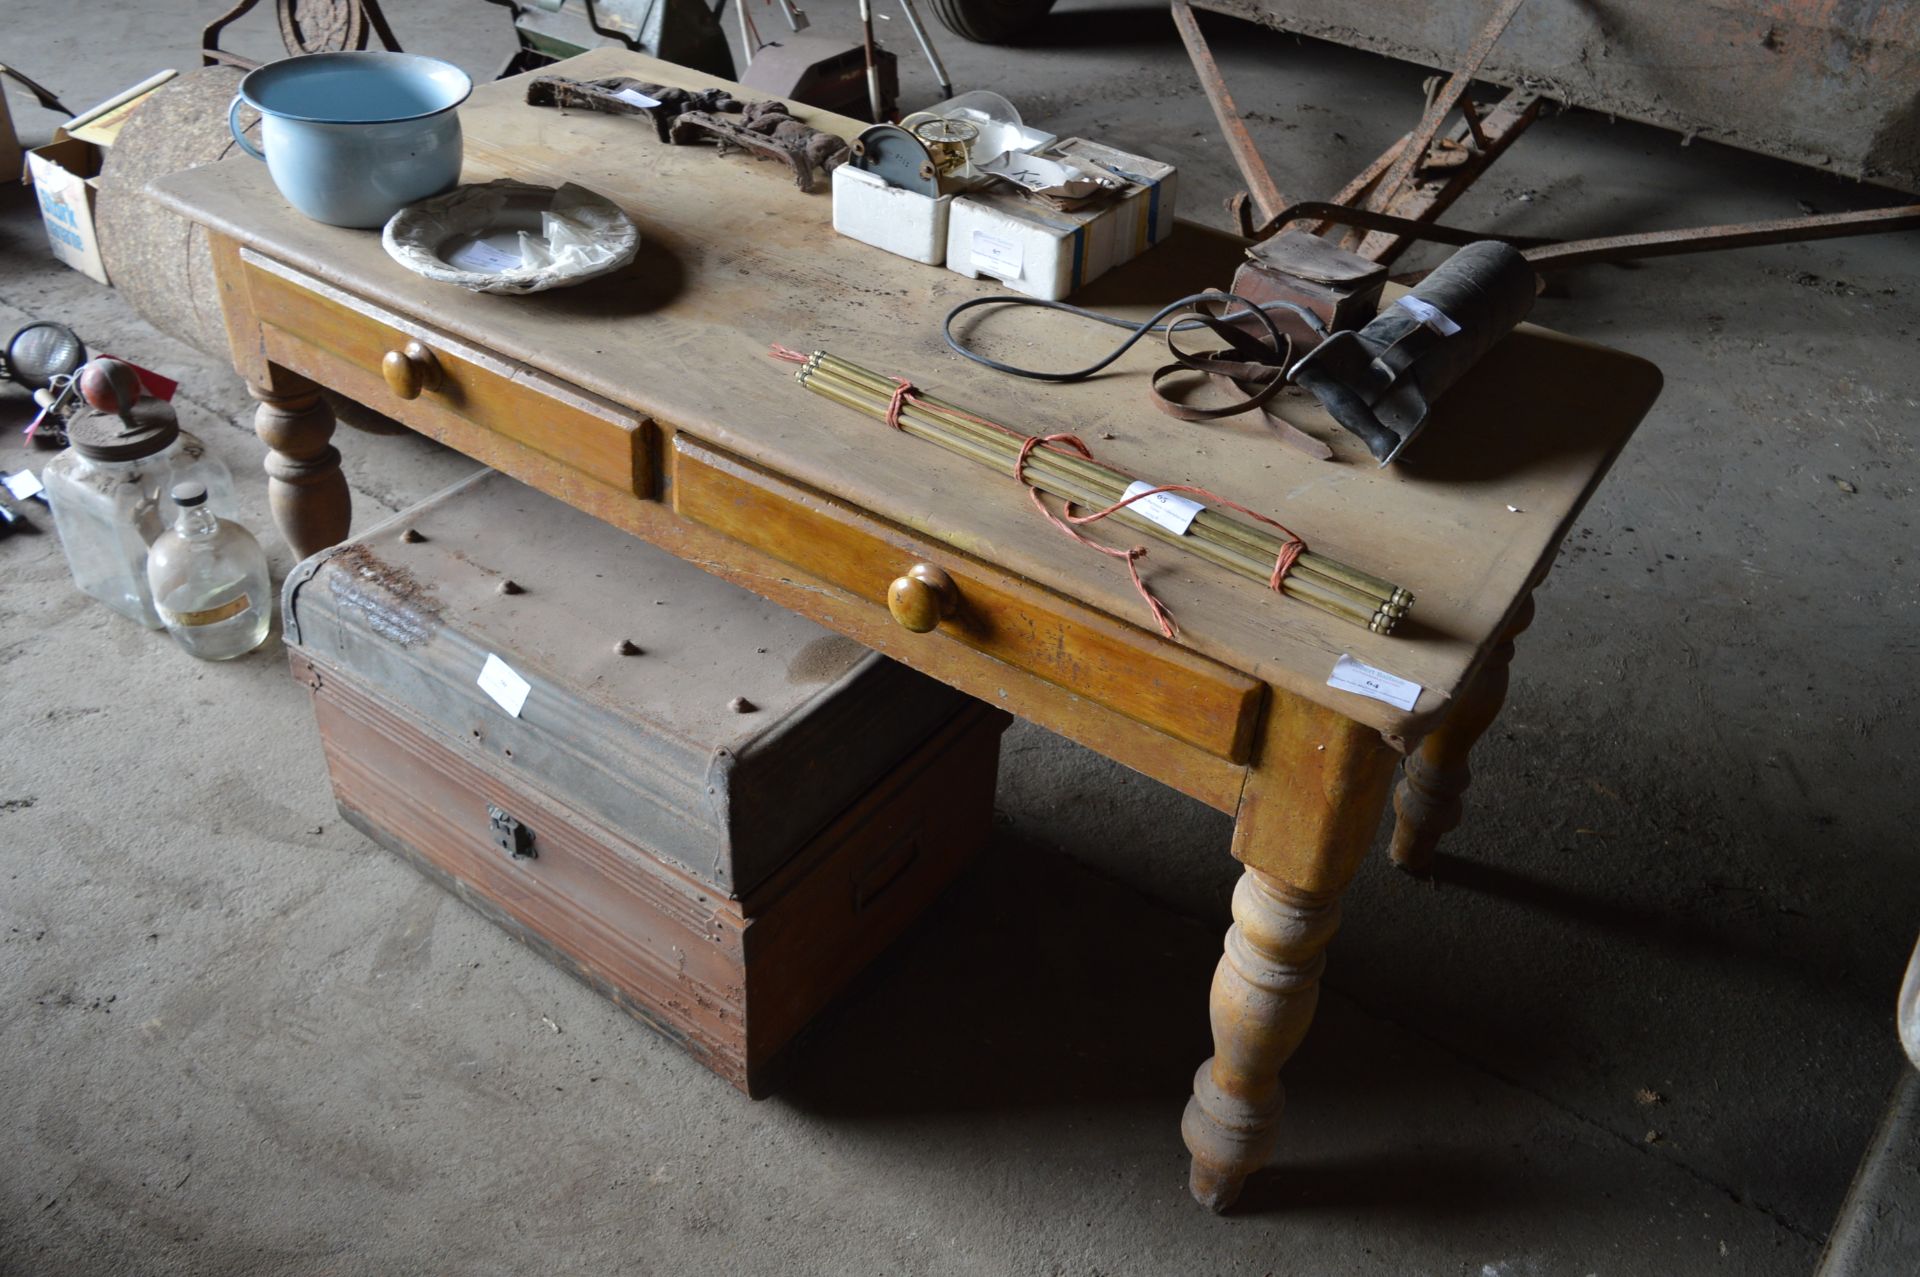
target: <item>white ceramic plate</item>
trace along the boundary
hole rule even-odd
[[[618,206],[599,194],[573,184],[555,188],[504,179],[466,186],[403,208],[385,226],[382,244],[397,261],[425,277],[483,293],[523,294],[576,284],[614,271],[634,259],[640,239],[636,225]],[[561,220],[561,234],[571,238],[550,261],[536,260],[542,248],[552,249],[546,233],[556,226],[549,216]],[[535,261],[523,254],[523,233],[535,241]]]

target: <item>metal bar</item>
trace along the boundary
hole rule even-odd
[[[1524,250],[1524,255],[1539,271],[1583,264],[1884,233],[1920,227],[1920,203],[1868,210],[1771,221],[1669,230],[1563,242]]]
[[[258,60],[225,50],[215,48],[202,50],[202,67],[221,65],[231,66],[244,71],[250,71],[262,65]]]
[[[1172,0],[1171,11],[1199,80],[1261,219],[1271,219],[1287,207],[1287,201],[1264,164],[1226,87],[1224,80],[1186,0]]]
[[[1387,210],[1415,167],[1424,157],[1443,123],[1467,89],[1483,63],[1525,0],[1497,0],[1494,12],[1442,89],[1434,96],[1413,132],[1413,143],[1404,150],[1393,168],[1376,189],[1371,205],[1376,209]]]
[[[58,113],[64,117],[69,117],[74,113],[49,90],[13,67],[0,64],[0,75],[14,80],[30,92],[41,107]]]
[[[1517,92],[1509,93],[1482,121],[1487,143],[1478,150],[1469,152],[1462,163],[1446,170],[1444,180],[1414,182],[1389,203],[1381,207],[1376,200],[1369,203],[1395,216],[1421,221],[1437,217],[1455,202],[1500,156],[1537,117],[1544,101],[1536,94]],[[1375,232],[1361,238],[1356,251],[1362,256],[1388,264],[1411,246],[1408,237]],[[1468,130],[1455,126],[1463,145]]]
[[[1276,217],[1255,228],[1255,236],[1263,238],[1294,222],[1312,219],[1328,223],[1396,233],[1414,239],[1461,246],[1487,240],[1496,240],[1523,249],[1552,248],[1556,242],[1538,237],[1520,236],[1461,228],[1379,212],[1362,207],[1349,207],[1322,201],[1304,201],[1289,207]]]
[[[871,118],[876,124],[885,122],[873,30],[872,0],[859,0],[859,14],[862,25],[866,72]]]
[[[1405,134],[1386,149],[1333,197],[1332,203],[1345,206],[1362,206],[1368,194],[1409,143],[1412,135]],[[1311,228],[1313,234],[1324,236],[1338,223],[1323,220]]]
[[[741,41],[744,67],[750,67],[758,50],[758,44],[750,32],[749,17],[747,13],[747,0],[735,0],[737,24]]]
[[[1404,134],[1348,183],[1330,202],[1345,205],[1357,204],[1377,182],[1387,169],[1398,157],[1411,139],[1411,134]]]
[[[924,29],[913,0],[899,0],[909,26],[934,70],[939,84],[942,100],[953,97],[953,89],[948,73],[940,56]]]
[[[1460,228],[1323,202],[1301,202],[1257,229],[1264,237],[1292,223],[1311,219],[1397,233],[1410,239],[1458,245],[1493,239],[1518,247],[1536,270],[1560,269],[1574,265],[1877,234],[1920,228],[1920,204],[1752,223],[1697,227],[1561,242]],[[1394,277],[1396,283],[1416,283],[1426,272]]]
[[[260,0],[240,0],[228,12],[215,19],[203,29],[201,40],[202,66],[212,66],[223,63],[248,67],[258,66],[257,62],[219,49],[219,38],[222,30],[257,6]]]
[[[1477,147],[1484,150],[1489,144],[1489,139],[1483,128],[1479,109],[1474,103],[1470,95],[1463,95],[1459,101],[1459,109]]]
[[[361,6],[376,35],[388,51],[401,52],[401,47],[377,0],[361,0]]]

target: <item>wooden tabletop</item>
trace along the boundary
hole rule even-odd
[[[1017,380],[962,361],[941,343],[939,320],[955,303],[1004,288],[898,258],[832,232],[827,187],[801,194],[782,166],[697,146],[662,146],[646,120],[526,107],[520,77],[479,87],[463,110],[467,182],[507,176],[543,183],[577,182],[617,201],[641,228],[640,256],[629,269],[576,288],[517,298],[475,295],[413,275],[386,255],[377,232],[332,228],[296,214],[276,192],[264,166],[244,156],[161,179],[152,192],[170,207],[304,272],[560,378],[1144,628],[1152,626],[1121,565],[1072,542],[1033,513],[1021,484],[812,395],[767,354],[769,343],[832,351],[1022,430],[1080,433],[1102,459],[1161,481],[1201,485],[1289,524],[1317,550],[1404,585],[1418,596],[1412,616],[1393,637],[1376,636],[1155,542],[1142,573],[1178,619],[1182,644],[1387,732],[1415,737],[1431,727],[1478,665],[1660,389],[1659,371],[1641,359],[1529,325],[1510,335],[1447,395],[1405,460],[1383,471],[1308,398],[1288,397],[1284,415],[1335,448],[1334,461],[1316,461],[1280,445],[1255,416],[1206,425],[1177,422],[1149,406],[1146,377],[1165,351],[1146,341],[1099,380],[1061,387]],[[1186,224],[1172,238],[1074,296],[1080,304],[1142,315],[1182,294],[1229,283],[1241,242]],[[1118,331],[1031,309],[986,320],[983,348],[1028,366],[1077,367],[1112,346]],[[580,79],[619,74],[694,88],[725,82],[619,49],[599,49],[551,69]],[[1324,685],[1342,652],[1423,685],[1412,713]],[[850,136],[860,124],[801,106],[801,119]],[[1095,538],[1132,544],[1118,527]]]

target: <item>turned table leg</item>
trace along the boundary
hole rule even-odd
[[[1189,1186],[1196,1199],[1218,1213],[1234,1203],[1247,1176],[1265,1166],[1275,1149],[1284,1097],[1279,1070],[1302,1040],[1312,1020],[1327,945],[1338,926],[1340,896],[1365,856],[1382,812],[1396,757],[1378,734],[1326,710],[1290,699],[1269,709],[1272,723],[1238,811],[1233,852],[1247,866],[1233,896],[1233,922],[1213,981],[1209,1006],[1215,1053],[1199,1070],[1181,1129],[1192,1159]]]
[[[1522,604],[1483,669],[1449,715],[1406,760],[1403,775],[1392,797],[1396,820],[1391,846],[1392,860],[1400,867],[1414,873],[1429,872],[1439,840],[1460,823],[1463,812],[1462,796],[1471,782],[1469,752],[1498,716],[1508,692],[1515,640],[1534,619],[1534,604],[1530,595]]]
[[[335,425],[333,413],[315,385],[277,368],[270,386],[250,385],[253,396],[261,402],[255,417],[255,432],[269,450],[265,463],[272,514],[284,538],[301,559],[345,539],[351,524],[351,501],[338,450],[330,444]]]

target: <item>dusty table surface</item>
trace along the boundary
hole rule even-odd
[[[1449,393],[1405,461],[1383,471],[1308,398],[1288,397],[1283,414],[1335,448],[1331,463],[1288,450],[1252,415],[1206,426],[1173,421],[1148,405],[1146,376],[1165,356],[1150,340],[1092,383],[1045,387],[968,364],[943,346],[939,320],[953,304],[1004,288],[895,257],[832,232],[826,182],[802,194],[781,166],[700,146],[662,146],[647,120],[527,107],[521,77],[479,87],[462,111],[469,183],[507,176],[543,183],[577,182],[617,201],[638,223],[642,246],[633,266],[581,287],[516,298],[471,294],[415,276],[385,254],[378,233],[327,227],[291,210],[260,163],[243,157],[161,179],[154,194],[186,215],[319,278],[522,362],[1140,626],[1151,624],[1122,567],[1061,535],[1034,513],[1020,484],[808,393],[768,353],[770,343],[834,352],[1021,430],[1081,434],[1102,459],[1159,481],[1198,484],[1283,521],[1320,551],[1408,587],[1419,600],[1396,635],[1379,637],[1161,544],[1150,547],[1142,575],[1179,621],[1180,643],[1393,735],[1419,736],[1446,711],[1659,391],[1660,373],[1646,361],[1530,325],[1514,332]],[[1228,282],[1239,241],[1185,224],[1176,235],[1076,295],[1080,303],[1140,316],[1184,293]],[[980,327],[986,350],[1031,366],[1078,367],[1110,347],[1118,331],[1051,313],[996,314]],[[616,74],[696,88],[721,81],[621,50],[601,49],[547,70],[583,79]],[[1324,685],[1342,652],[1423,685],[1411,713]],[[800,107],[803,120],[850,135],[857,122]],[[1136,540],[1120,529],[1093,535],[1112,544]]]

